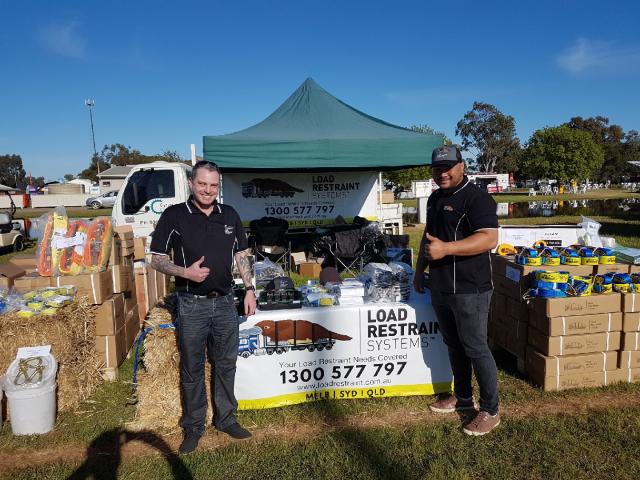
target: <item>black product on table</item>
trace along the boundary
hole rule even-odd
[[[265,290],[261,291],[258,297],[258,309],[263,310],[292,309],[302,307],[302,294],[298,290],[287,288],[289,289]]]

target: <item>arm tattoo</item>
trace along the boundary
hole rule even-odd
[[[235,254],[235,258],[238,270],[245,286],[251,285],[251,266],[248,258],[249,250],[244,250]]]
[[[168,255],[152,255],[151,262],[151,267],[160,272],[171,276],[180,277],[184,277],[185,268],[175,265],[170,259]]]

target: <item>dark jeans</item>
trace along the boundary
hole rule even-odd
[[[480,410],[486,411],[492,415],[498,413],[497,371],[495,361],[487,343],[487,332],[488,314],[492,290],[487,292],[475,294],[446,294],[432,291],[432,304],[437,317],[444,341],[448,348],[449,356],[454,378],[454,392],[458,398],[467,399],[471,398],[473,394],[472,385],[472,369],[475,373],[480,391]]]
[[[205,349],[212,366],[211,387],[214,409],[214,424],[217,429],[223,429],[236,422],[237,403],[234,393],[234,386],[238,349],[239,325],[237,311],[231,294],[213,299],[199,298],[189,294],[178,293],[178,324],[177,328],[179,348],[181,354],[180,377],[183,400],[183,414],[179,424],[186,431],[192,431],[200,434],[204,433],[207,410],[207,403],[205,383]]]

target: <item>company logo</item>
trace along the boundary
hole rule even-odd
[[[160,214],[164,212],[164,211],[168,206],[168,204],[164,203],[163,200],[159,199],[154,199],[149,205],[149,210],[154,213],[159,215]]]
[[[224,227],[224,231],[226,235],[230,235],[233,234],[234,228],[233,226],[225,225]]]
[[[454,210],[454,208],[450,205],[445,205],[443,208],[443,210],[451,212],[455,211]]]

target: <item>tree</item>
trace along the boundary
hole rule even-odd
[[[428,164],[424,166],[385,172],[385,178],[397,185],[400,185],[407,189],[411,187],[412,180],[423,180],[430,179],[432,176],[431,168]],[[444,145],[451,145],[451,140],[447,138],[445,134],[441,132],[437,132],[432,128],[426,125],[411,125],[410,129],[417,132],[432,135],[442,136]]]
[[[65,181],[69,182],[75,178],[75,175],[71,174],[65,174],[64,177]]]
[[[494,106],[490,104],[481,102],[474,102],[472,110],[468,111],[457,124],[455,133],[462,138],[462,150],[468,150],[472,149],[478,151],[477,164],[481,172],[488,172],[507,173],[517,171],[518,167],[517,161],[520,149],[520,144],[515,131],[515,121],[513,117],[505,115]]]
[[[573,129],[580,130],[588,132],[596,143],[602,147],[604,154],[604,161],[602,169],[594,176],[602,180],[620,181],[629,171],[629,166],[624,159],[624,149],[622,141],[625,137],[623,129],[619,125],[613,124],[609,125],[609,119],[605,117],[601,116],[592,117],[584,119],[580,116],[571,118],[565,125]]]
[[[120,166],[133,165],[158,161],[166,161],[170,162],[183,161],[177,152],[167,150],[158,155],[144,155],[138,150],[122,144],[116,143],[117,144],[105,145],[100,153],[96,156],[92,157],[90,166],[78,175],[81,178],[86,178],[97,182],[98,164],[100,165],[100,173],[113,166]]]
[[[13,154],[11,155],[0,155],[0,183],[7,186],[15,188],[24,188],[26,185],[25,178],[26,174],[23,165],[21,156]]]
[[[558,127],[550,127],[535,131],[523,152],[521,164],[521,171],[526,178],[536,179],[549,178],[564,182],[571,180],[583,181],[594,177],[600,169],[604,160],[603,150],[593,139],[591,135],[587,132],[570,128],[566,124]]]

